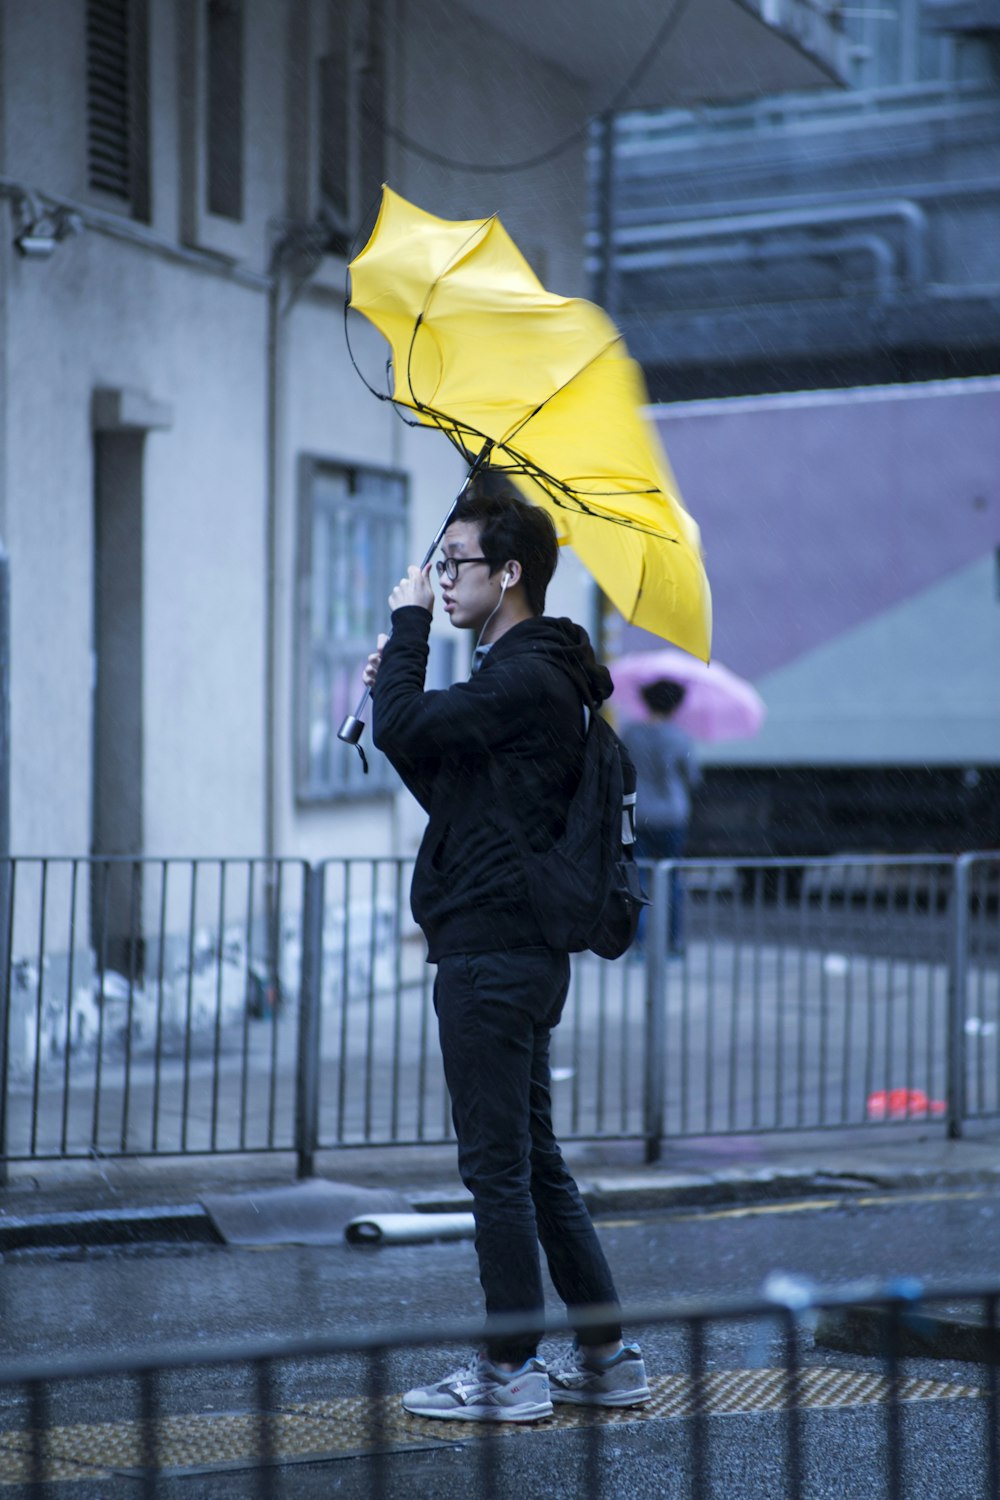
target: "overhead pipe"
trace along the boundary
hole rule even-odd
[[[919,205],[908,199],[893,199],[865,204],[763,211],[741,215],[690,220],[680,223],[615,230],[616,264],[621,272],[632,267],[632,256],[641,252],[630,247],[682,244],[704,239],[731,239],[741,236],[772,233],[785,229],[896,220],[904,225],[904,264],[907,282],[916,287],[927,280],[927,215]]]
[[[890,301],[897,292],[896,257],[892,247],[882,235],[850,235],[819,241],[787,241],[759,245],[740,242],[721,246],[674,250],[656,250],[631,254],[626,265],[618,268],[631,273],[647,270],[668,270],[714,263],[726,264],[739,260],[762,259],[766,260],[791,259],[812,255],[825,255],[862,252],[870,255],[874,263],[876,289],[879,300]]]

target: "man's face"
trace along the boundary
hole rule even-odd
[[[442,541],[441,550],[443,559],[452,558],[459,564],[457,578],[452,582],[445,574],[440,580],[443,606],[453,626],[477,631],[481,630],[501,598],[499,569],[491,578],[489,565],[482,561],[471,561],[482,558],[478,526],[471,522],[455,521],[447,528]]]

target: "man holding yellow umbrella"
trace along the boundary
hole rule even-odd
[[[437,968],[434,1001],[463,1179],[473,1196],[480,1278],[490,1317],[518,1316],[524,1325],[517,1332],[487,1333],[485,1348],[460,1369],[403,1397],[407,1411],[432,1418],[529,1422],[551,1415],[554,1402],[638,1406],[650,1395],[639,1347],[623,1344],[613,1280],[586,1208],[562,1157],[551,1123],[549,1038],[563,1011],[570,980],[569,954],[551,946],[531,904],[508,819],[515,815],[534,848],[543,849],[559,836],[582,764],[586,720],[612,689],[581,627],[543,615],[546,590],[559,554],[551,518],[505,488],[498,491],[481,482],[468,488],[443,536],[438,569],[444,607],[454,625],[474,632],[476,669],[468,681],[439,692],[423,691],[433,599],[428,570],[412,566],[389,595],[393,636],[369,660],[366,679],[374,688],[374,738],[430,816],[412,879],[412,905]],[[571,1313],[603,1311],[603,1321],[583,1321],[575,1347],[548,1367],[537,1353],[545,1322],[538,1239],[555,1286]]]
[[[559,837],[580,772],[587,721],[613,689],[582,628],[542,613],[560,542],[568,540],[624,615],[707,657],[711,611],[696,527],[681,504],[664,456],[641,412],[642,380],[609,319],[590,303],[553,296],[542,287],[496,219],[451,224],[424,213],[385,189],[376,231],[351,266],[352,304],[381,329],[393,349],[391,400],[420,424],[438,426],[473,463],[473,472],[420,567],[413,564],[389,596],[393,633],[369,659],[364,681],[374,693],[374,737],[430,816],[413,875],[412,905],[438,969],[434,999],[463,1177],[473,1195],[480,1276],[489,1315],[521,1315],[519,1332],[487,1333],[485,1347],[464,1367],[403,1397],[408,1411],[437,1419],[531,1421],[550,1415],[553,1402],[621,1406],[639,1405],[650,1395],[640,1350],[623,1342],[613,1281],[590,1218],[552,1134],[548,1042],[569,991],[569,955],[550,945],[531,905],[508,819],[513,814],[530,846],[541,851]],[[440,542],[437,570],[449,619],[475,636],[473,675],[443,692],[423,690],[432,610],[430,559]],[[557,1291],[572,1312],[583,1313],[574,1348],[547,1366],[537,1353],[544,1325],[539,1238]],[[360,712],[341,730],[344,739],[358,738]]]

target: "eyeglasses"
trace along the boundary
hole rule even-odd
[[[459,570],[462,565],[469,563],[489,563],[485,557],[459,558],[450,556],[437,561],[435,565],[438,578],[446,578],[451,584],[459,579]]]

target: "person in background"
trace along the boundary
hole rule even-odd
[[[691,813],[691,794],[701,778],[691,738],[673,719],[684,698],[686,689],[675,681],[663,680],[648,684],[639,691],[651,715],[650,721],[626,724],[620,733],[635,763],[637,775],[637,858],[649,860],[682,859]],[[683,953],[683,893],[679,873],[675,869],[671,885],[668,949],[674,955]],[[643,952],[647,914],[643,911],[635,951]]]

